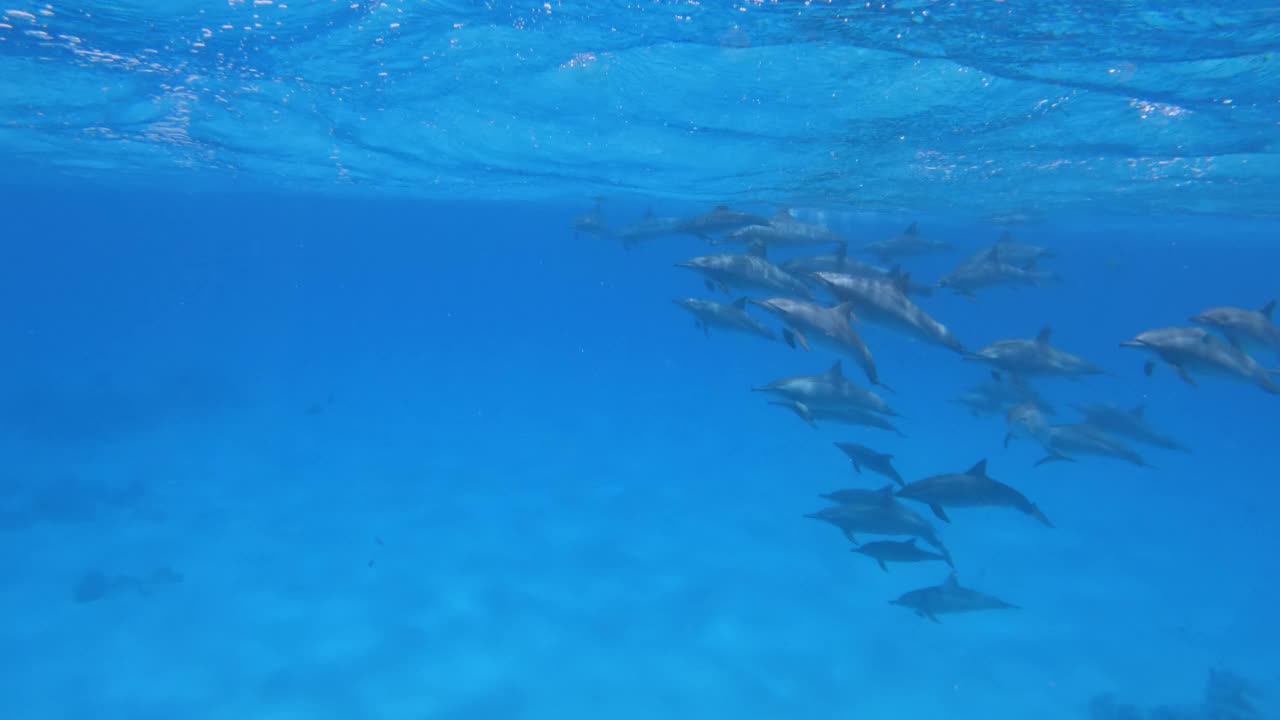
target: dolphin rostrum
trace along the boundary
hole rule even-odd
[[[961,586],[957,574],[953,571],[944,582],[938,585],[910,591],[889,603],[912,609],[917,616],[939,623],[939,615],[999,609],[1019,609],[1018,607],[993,596]]]
[[[984,458],[964,473],[953,473],[934,476],[906,484],[897,494],[901,498],[919,501],[927,505],[937,517],[945,522],[951,522],[944,509],[948,507],[1010,507],[1034,518],[1049,527],[1054,527],[1041,510],[1017,490],[990,477],[987,473],[987,462]]]

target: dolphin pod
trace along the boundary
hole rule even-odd
[[[1057,344],[1048,324],[1033,337],[999,337],[984,344],[967,345],[923,306],[935,301],[934,288],[974,299],[979,291],[1061,292],[1062,278],[1041,266],[1057,258],[1052,248],[1017,241],[1006,231],[994,243],[978,248],[935,283],[917,281],[898,263],[955,252],[960,247],[924,234],[916,222],[892,237],[852,246],[881,265],[851,259],[849,236],[784,208],[769,216],[721,206],[685,219],[645,215],[640,222],[615,228],[606,224],[599,201],[592,211],[573,220],[575,235],[618,241],[630,249],[663,235],[699,237],[716,251],[673,264],[699,276],[706,290],[721,295],[741,294],[730,303],[694,297],[675,300],[704,335],[716,329],[773,341],[756,345],[761,353],[777,347],[790,359],[825,354],[835,362],[824,371],[785,377],[752,388],[811,427],[888,431],[876,438],[908,437],[897,425],[909,422],[883,398],[898,373],[879,366],[872,349],[891,335],[900,343],[915,343],[921,355],[947,349],[966,362],[984,366],[987,378],[954,399],[974,417],[1004,420],[1006,448],[1015,439],[1029,440],[1044,452],[1036,467],[1059,462],[1065,472],[1081,463],[1118,460],[1150,471],[1154,468],[1131,443],[1161,451],[1191,452],[1190,448],[1152,423],[1145,404],[1089,403],[1075,398],[1059,407],[1080,417],[1066,420],[1036,387],[1043,381],[1084,383],[1097,376],[1118,376],[1088,359],[1090,349]],[[842,438],[832,442],[845,461],[845,478],[885,477],[890,484],[830,490],[819,495],[828,506],[802,515],[839,530],[852,554],[870,558],[883,573],[895,564],[944,562],[954,570],[940,583],[906,591],[888,602],[936,623],[944,615],[1019,608],[998,596],[963,585],[939,527],[976,523],[973,517],[1013,510],[1047,530],[1056,527],[1047,512],[1012,485],[991,477],[986,458],[961,471],[958,464],[913,480],[899,472],[914,456],[893,454],[873,440],[870,445]],[[1274,299],[1254,308],[1220,305],[1182,316],[1190,323],[1141,331],[1117,345],[1146,354],[1143,376],[1165,365],[1190,389],[1211,377],[1280,394],[1279,371],[1263,365],[1251,353],[1280,356],[1280,327],[1273,322]],[[846,378],[840,357],[854,362],[864,378]]]

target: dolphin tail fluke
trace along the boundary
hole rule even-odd
[[[1179,365],[1173,365],[1174,369],[1183,382],[1193,387],[1198,387],[1198,383],[1189,375],[1183,366]]]

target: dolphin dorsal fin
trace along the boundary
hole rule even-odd
[[[1051,326],[1045,325],[1039,332],[1036,338],[1037,343],[1046,344],[1050,342],[1052,331]]]
[[[1011,232],[1007,229],[1002,231],[997,242],[1000,244],[1006,244],[1012,242]]]
[[[829,369],[826,374],[829,378],[843,378],[842,365],[842,360],[837,360]]]
[[[851,318],[856,320],[853,310],[855,303],[852,301],[846,301],[837,305],[832,308],[835,312],[839,313],[842,318]]]
[[[943,587],[950,589],[959,589],[960,587],[957,572],[952,571],[943,583]]]
[[[748,299],[747,295],[739,298],[732,303],[732,306],[740,310],[745,310]]]
[[[903,235],[914,236],[918,234],[917,222],[913,222],[903,231]]]
[[[1263,306],[1258,312],[1268,319],[1271,319],[1276,305],[1276,300],[1273,299]]]
[[[994,245],[989,248],[984,257],[983,262],[998,264],[1000,260],[999,248],[998,245]]]
[[[987,459],[984,458],[978,462],[966,472],[967,475],[982,478],[987,478]]]
[[[747,253],[750,256],[762,259],[767,259],[767,244],[760,242],[753,242],[748,246]]]
[[[1131,410],[1131,414],[1136,418],[1141,419],[1144,417],[1145,411],[1145,404],[1140,403]]]

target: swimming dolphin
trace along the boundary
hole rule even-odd
[[[702,215],[687,219],[676,226],[677,232],[696,236],[709,241],[713,240],[714,236],[734,231],[747,226],[768,224],[769,220],[760,215],[732,210],[727,206],[721,205],[716,207],[711,211]]]
[[[828,409],[858,409],[891,416],[898,414],[885,401],[873,392],[850,381],[843,375],[842,361],[838,360],[825,372],[817,375],[801,376],[781,379],[753,389],[758,392],[767,392],[805,405],[807,410],[816,412],[819,408]]]
[[[1006,262],[1000,255],[1000,247],[995,245],[978,258],[968,260],[938,281],[937,286],[971,298],[977,290],[1007,285],[1016,286],[1043,287],[1060,281],[1056,274],[1036,271],[1034,261],[1024,266]]]
[[[1112,435],[1125,437],[1145,444],[1161,448],[1189,452],[1187,448],[1175,439],[1160,433],[1150,427],[1145,418],[1145,405],[1141,404],[1129,409],[1109,404],[1077,404],[1073,406],[1083,415],[1085,424],[1092,426]]]
[[[903,479],[892,465],[893,455],[879,452],[860,444],[848,442],[835,442],[835,446],[844,452],[850,459],[856,471],[860,474],[864,465],[869,470],[892,480],[901,486],[905,484]]]
[[[853,303],[854,311],[862,320],[959,353],[965,353],[963,345],[945,326],[926,313],[907,296],[905,289],[910,282],[909,275],[903,274],[893,280],[869,278],[837,273],[817,272],[815,276],[841,301]]]
[[[887,486],[878,493],[877,499],[858,502],[848,502],[828,507],[804,517],[825,521],[838,528],[852,544],[858,545],[856,534],[860,533],[880,535],[920,537],[945,555],[949,554],[929,521],[894,498],[892,486]]]
[[[679,218],[655,216],[650,208],[638,223],[618,228],[613,232],[613,236],[621,241],[624,249],[631,249],[646,241],[651,239],[679,234],[679,227],[683,221]]]
[[[818,421],[876,428],[894,433],[902,437],[907,436],[882,415],[859,407],[847,406],[830,406],[818,405],[811,407],[802,402],[794,400],[770,401],[770,405],[788,408],[812,427],[816,428]]]
[[[897,282],[908,296],[929,296],[934,294],[932,286],[916,282],[896,265],[890,268],[884,268],[848,257],[847,246],[842,246],[833,254],[793,258],[781,263],[781,267],[797,277],[812,277],[815,272],[830,272],[875,279],[883,279]]]
[[[1246,352],[1223,341],[1200,327],[1169,327],[1143,332],[1132,340],[1119,343],[1123,347],[1138,348],[1151,353],[1174,369],[1183,381],[1193,386],[1198,385],[1189,372],[1195,371],[1227,379],[1254,384],[1271,394],[1280,394],[1280,389],[1271,376],[1277,372],[1264,369]],[[1155,369],[1155,362],[1150,360],[1144,365],[1144,371],[1149,377]]]
[[[1074,378],[1086,375],[1105,374],[1104,370],[1072,354],[1053,347],[1050,343],[1052,329],[1045,325],[1035,339],[1014,339],[997,341],[974,353],[966,354],[966,359],[984,363],[1022,379],[1046,376],[1056,376]]]
[[[953,249],[951,244],[943,241],[930,240],[920,236],[917,223],[913,222],[900,234],[891,238],[866,244],[862,248],[862,252],[872,255],[880,259],[882,263],[890,264],[903,258],[914,257],[949,252]]]
[[[612,232],[603,220],[602,210],[603,198],[596,197],[593,211],[575,217],[572,224],[575,235],[582,234],[604,237],[612,237]]]
[[[993,246],[997,251],[999,257],[1002,262],[1025,268],[1035,264],[1039,261],[1053,258],[1056,254],[1052,249],[1038,245],[1015,242],[1009,230],[1004,230]]]
[[[1223,334],[1231,344],[1246,351],[1252,347],[1262,347],[1280,354],[1280,327],[1274,323],[1272,317],[1277,301],[1272,300],[1258,310],[1254,311],[1232,307],[1217,307],[1206,310],[1191,318],[1191,322],[1214,329]]]
[[[909,608],[918,616],[939,623],[939,615],[998,609],[1019,609],[1018,606],[1008,603],[993,596],[963,587],[959,583],[957,574],[953,571],[945,581],[938,585],[910,591],[889,603]]]
[[[746,308],[747,298],[743,297],[731,304],[724,304],[697,298],[686,298],[672,301],[678,306],[693,314],[695,318],[695,325],[708,336],[711,326],[777,341],[775,332],[747,313]]]
[[[1050,425],[1035,406],[1021,405],[1010,410],[1008,417],[1008,430],[1004,442],[1006,448],[1014,437],[1025,437],[1039,444],[1046,452],[1046,456],[1035,463],[1035,467],[1055,461],[1074,461],[1072,455],[1081,454],[1119,459],[1141,467],[1154,468],[1138,452],[1126,445],[1120,440],[1091,425],[1083,424]]]
[[[847,488],[821,494],[817,496],[837,504],[877,504],[886,502],[886,499],[893,496],[895,489],[893,485],[885,485],[877,489],[857,488]]]
[[[1024,380],[1016,377],[1006,377],[997,371],[992,371],[990,379],[980,384],[971,387],[954,400],[968,408],[974,417],[989,416],[999,416],[1004,417],[1010,408],[1023,403],[1032,403],[1047,415],[1053,415],[1057,412],[1041,395]]]
[[[1040,509],[1017,490],[990,477],[987,473],[987,462],[984,458],[964,473],[952,473],[934,476],[906,484],[896,495],[901,498],[919,501],[927,505],[937,517],[945,522],[951,522],[944,509],[948,507],[1010,507],[1034,518],[1050,528],[1054,527]]]
[[[696,257],[676,266],[696,271],[705,276],[708,289],[718,288],[728,294],[731,288],[742,290],[760,290],[783,293],[806,299],[812,298],[809,288],[794,276],[769,262],[763,246],[753,246],[747,254],[723,254]]]
[[[724,238],[725,242],[752,244],[759,244],[769,247],[800,247],[818,245],[847,246],[844,238],[822,225],[803,222],[794,217],[789,210],[783,209],[765,224],[750,225],[731,232]]]
[[[952,560],[949,556],[929,551],[916,546],[916,538],[913,537],[903,541],[878,541],[866,543],[849,549],[853,552],[873,558],[884,572],[889,570],[887,563],[892,562],[923,562],[941,560],[954,568]]]
[[[852,313],[852,304],[847,302],[831,307],[826,307],[810,302],[778,297],[762,301],[750,300],[752,304],[759,306],[779,317],[788,328],[784,333],[784,338],[793,348],[797,342],[807,350],[811,349],[805,335],[818,342],[843,352],[858,362],[871,384],[888,388],[880,381],[872,353],[852,326],[849,319]]]

